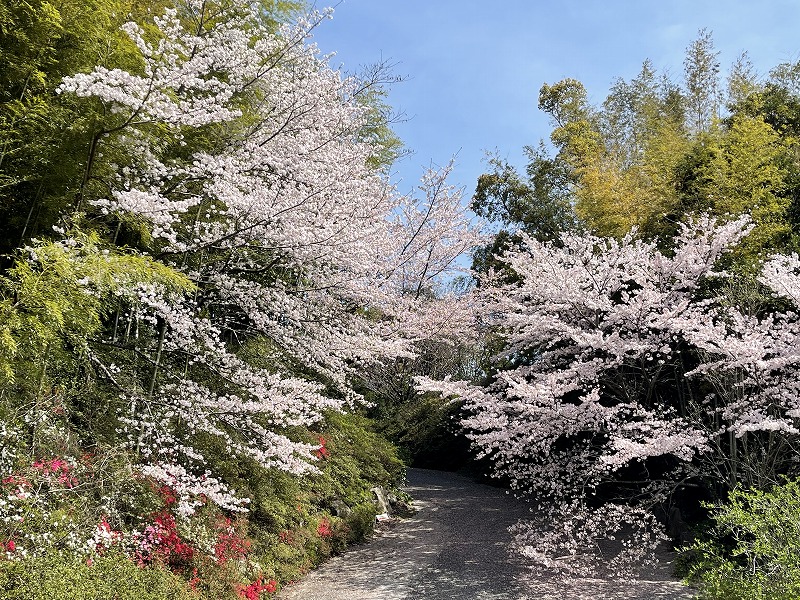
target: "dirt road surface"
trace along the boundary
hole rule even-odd
[[[475,483],[468,478],[445,472],[409,469],[407,489],[415,500],[416,515],[391,526],[371,541],[332,559],[297,583],[287,587],[277,596],[278,600],[612,600],[680,600],[693,598],[691,591],[679,582],[671,580],[668,569],[636,583],[591,579],[559,579],[536,576],[523,559],[507,551],[510,538],[507,528],[521,518],[530,516],[528,506],[499,489]]]

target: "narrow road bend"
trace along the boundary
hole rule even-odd
[[[511,537],[506,528],[529,514],[527,506],[499,489],[476,483],[465,477],[445,472],[409,469],[406,490],[412,495],[417,513],[365,544],[332,559],[297,583],[287,587],[277,596],[278,600],[604,600],[680,600],[693,598],[693,593],[680,583],[671,580],[667,571],[653,575],[652,580],[639,580],[635,584],[595,579],[544,579],[534,574],[521,558],[507,551]]]

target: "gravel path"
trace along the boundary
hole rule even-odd
[[[277,600],[556,600],[611,599],[630,600],[676,600],[693,598],[692,594],[680,582],[670,581],[668,572],[655,575],[651,581],[639,581],[635,584],[589,579],[544,579],[534,576],[521,559],[507,552],[510,536],[506,528],[528,514],[526,505],[496,488],[475,483],[466,477],[444,472],[409,469],[407,491],[414,497],[417,514],[390,527],[372,541],[333,558],[301,581],[283,590]]]

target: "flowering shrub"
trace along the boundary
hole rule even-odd
[[[87,555],[98,545],[106,542],[105,521],[91,523],[80,509],[80,498],[74,490],[86,473],[85,466],[72,458],[54,457],[50,459],[33,461],[27,469],[22,469],[17,473],[7,475],[0,480],[0,540],[5,539],[6,558],[17,560],[27,557],[46,553],[56,540],[72,552]]]
[[[75,467],[61,458],[53,458],[48,461],[35,461],[32,465],[33,469],[45,476],[55,480],[55,483],[61,484],[68,488],[72,487],[79,482],[73,473]]]
[[[104,550],[122,541],[123,536],[122,532],[113,530],[105,517],[103,517],[97,526],[94,534],[89,541],[89,547],[93,552],[100,553]]]
[[[329,450],[326,446],[326,440],[324,436],[321,435],[317,437],[320,444],[318,449],[314,451],[315,456],[320,459],[327,458],[329,454]]]
[[[264,577],[260,577],[248,585],[239,586],[237,590],[240,597],[246,600],[260,600],[262,597],[262,593],[271,594],[277,592],[277,582],[271,579],[265,582]]]
[[[179,533],[175,517],[167,511],[156,514],[152,523],[147,525],[141,533],[135,532],[133,538],[135,545],[135,557],[140,564],[148,564],[154,562],[159,562],[174,568],[179,568],[189,564],[195,553],[195,549],[182,539]]]
[[[231,560],[235,561],[239,561],[245,558],[251,549],[251,542],[238,534],[232,522],[229,518],[226,517],[217,519],[216,529],[218,533],[216,543],[214,547],[214,554],[216,559],[219,563],[223,564]]]
[[[321,537],[330,537],[334,534],[331,529],[331,524],[330,520],[326,518],[322,518],[319,523],[317,527],[317,534]]]
[[[0,573],[13,567],[2,562],[27,564],[32,560],[44,560],[49,554],[66,552],[67,565],[71,557],[83,562],[75,563],[94,569],[106,564],[103,557],[114,556],[117,561],[131,560],[142,570],[165,568],[184,575],[188,587],[198,590],[205,586],[194,564],[204,556],[223,567],[229,561],[240,562],[243,568],[250,569],[247,556],[252,542],[237,533],[232,519],[216,513],[209,518],[195,510],[193,523],[179,512],[178,495],[175,490],[152,479],[144,479],[137,490],[143,501],[151,491],[150,499],[163,507],[144,518],[139,526],[114,527],[108,514],[102,514],[92,522],[92,515],[101,509],[116,506],[119,500],[112,497],[100,498],[100,505],[84,502],[91,497],[79,495],[79,491],[97,489],[101,472],[92,468],[88,460],[78,461],[71,458],[54,457],[46,460],[35,460],[21,474],[7,475],[2,480],[0,501]],[[249,588],[261,592],[275,588],[268,582]],[[238,576],[226,575],[223,581],[230,580],[229,591],[233,592]],[[203,573],[207,576],[214,571],[206,567]],[[113,520],[121,520],[121,515],[116,513]],[[198,500],[198,506],[206,506],[204,501]]]
[[[279,533],[279,539],[281,543],[285,544],[290,545],[294,543],[294,536],[292,531],[288,530],[284,530]]]
[[[342,549],[346,543],[361,541],[371,530],[375,513],[368,490],[377,483],[388,486],[401,471],[390,448],[367,431],[366,421],[332,414],[322,437],[337,440],[337,452],[324,461],[322,474],[301,482],[276,471],[251,471],[251,486],[264,478],[249,513],[223,511],[203,496],[185,495],[185,502],[195,507],[188,513],[180,511],[180,492],[162,480],[137,473],[122,454],[99,451],[77,458],[66,456],[36,460],[0,480],[0,513],[7,519],[0,522],[0,573],[50,559],[51,554],[62,552],[77,575],[91,581],[113,561],[125,560],[147,573],[169,571],[177,577],[200,597],[219,600],[259,593],[262,599],[280,582],[297,579],[309,566]],[[346,519],[330,516],[322,506],[334,493],[353,510]],[[58,482],[65,471],[75,480]]]

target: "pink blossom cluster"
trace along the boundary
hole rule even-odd
[[[62,458],[56,457],[48,461],[36,461],[32,463],[32,468],[43,475],[57,483],[69,488],[74,487],[79,482],[73,473],[75,467]]]
[[[199,477],[191,474],[179,465],[164,464],[162,465],[145,465],[140,468],[141,473],[155,481],[166,485],[170,491],[171,502],[176,504],[175,509],[178,515],[185,517],[193,515],[196,509],[206,501],[210,501],[220,507],[233,512],[244,512],[250,499],[236,497],[227,486],[207,473]]]

